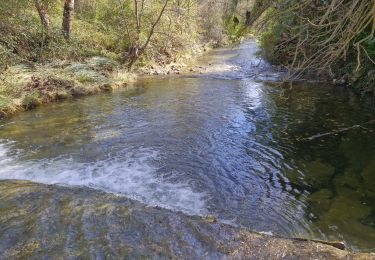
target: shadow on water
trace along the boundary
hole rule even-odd
[[[367,122],[375,118],[374,99],[358,97],[348,91],[320,84],[297,84],[291,89],[285,89],[260,81],[261,77],[274,78],[276,74],[270,70],[270,66],[255,55],[257,49],[254,42],[249,42],[236,49],[217,50],[200,59],[200,63],[211,63],[212,69],[201,75],[186,75],[181,77],[151,78],[140,80],[134,90],[95,96],[72,102],[50,105],[0,122],[0,178],[29,180],[42,183],[90,187],[117,194],[122,194],[150,205],[155,205],[193,215],[214,214],[223,222],[260,231],[289,236],[343,240],[353,249],[375,250],[375,123],[367,124],[363,127],[326,136],[308,141],[307,137]]]

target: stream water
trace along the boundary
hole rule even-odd
[[[319,83],[311,84],[302,83],[286,88],[268,82],[276,76],[271,67],[256,56],[256,43],[249,41],[238,48],[218,49],[201,58],[199,62],[209,64],[206,73],[141,79],[132,89],[93,96],[43,107],[0,122],[0,179],[27,180],[40,183],[86,187],[126,196],[152,206],[158,206],[192,215],[214,215],[222,222],[255,230],[285,236],[344,241],[353,250],[375,251],[375,121],[375,106],[373,98],[360,97],[347,90]],[[334,133],[333,131],[355,126],[361,126]]]

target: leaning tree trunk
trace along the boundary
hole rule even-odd
[[[50,27],[50,23],[49,18],[47,14],[45,6],[42,0],[35,0],[35,6],[37,10],[41,20],[42,25],[46,30],[48,34]]]
[[[63,34],[66,40],[69,40],[70,38],[72,27],[72,23],[74,12],[74,0],[65,0],[64,10],[63,15],[63,21],[62,28]]]
[[[165,0],[161,11],[160,12],[158,17],[152,26],[145,44],[140,48],[138,45],[131,47],[129,54],[130,61],[128,65],[128,70],[130,71],[138,59],[144,52],[148,46],[155,31],[156,26],[157,26],[161,19],[163,15],[170,0]]]

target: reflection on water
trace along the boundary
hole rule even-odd
[[[222,221],[256,230],[285,235],[346,241],[353,249],[374,250],[375,243],[375,123],[363,124],[375,118],[374,100],[354,96],[348,91],[321,85],[297,85],[290,89],[283,89],[254,79],[253,75],[266,74],[270,67],[254,57],[255,45],[249,42],[238,49],[218,50],[206,58],[217,65],[226,63],[237,67],[235,71],[223,72],[213,71],[204,75],[141,80],[134,90],[85,98],[78,101],[52,105],[0,122],[0,179],[25,179],[44,183],[88,186],[107,191],[126,195],[151,205],[157,205],[191,214],[215,214]],[[363,123],[362,127],[308,141],[304,138]]]

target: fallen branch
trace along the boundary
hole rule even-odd
[[[323,137],[333,135],[344,132],[354,129],[362,128],[368,130],[363,125],[369,124],[375,122],[375,118],[374,120],[369,121],[361,125],[354,125],[350,127],[343,128],[336,130],[330,132],[317,134],[306,138],[299,139],[299,140],[304,141],[310,141]]]

